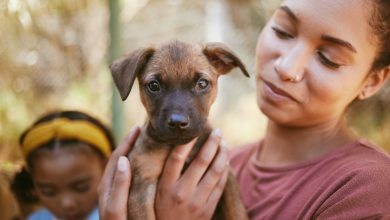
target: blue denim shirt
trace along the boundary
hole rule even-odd
[[[57,218],[48,210],[44,208],[42,208],[32,213],[27,219],[28,220],[57,220]],[[86,220],[99,220],[99,215],[98,208],[95,208],[87,218]]]

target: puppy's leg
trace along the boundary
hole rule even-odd
[[[139,179],[141,178],[133,177],[136,179],[132,183],[132,188],[129,195],[128,212],[128,220],[154,220],[156,219],[154,211],[154,203],[156,187],[156,182],[154,181]]]
[[[228,179],[221,198],[212,219],[215,220],[245,220],[249,219],[245,208],[241,199],[241,195],[240,194],[238,185],[234,176],[232,173],[229,173]]]
[[[132,174],[132,178],[129,195],[128,210],[128,219],[133,220],[155,220],[154,204],[156,191],[157,182],[163,168],[167,156],[169,152],[169,148],[161,146],[158,148],[153,149],[149,146],[156,146],[156,143],[151,143],[141,132],[141,134],[134,147],[134,148],[128,156],[129,157]]]

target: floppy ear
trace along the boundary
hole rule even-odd
[[[376,72],[370,73],[370,74],[365,81],[363,86],[358,96],[358,99],[362,100],[370,97],[380,90],[385,83],[388,78],[389,78],[390,74],[390,66],[388,66]]]
[[[245,67],[242,62],[225,44],[217,42],[211,42],[206,44],[203,50],[203,52],[206,56],[211,65],[216,69],[219,74],[225,74],[231,71],[234,67],[239,67],[243,74],[247,77],[249,77],[249,75]]]
[[[110,66],[110,68],[114,82],[118,90],[123,101],[127,98],[131,90],[133,84],[138,74],[142,72],[147,63],[149,59],[154,53],[155,49],[151,47],[147,48],[143,48],[139,49],[124,57],[114,61]]]

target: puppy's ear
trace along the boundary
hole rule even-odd
[[[151,47],[149,48],[143,48],[139,49],[124,57],[114,61],[110,66],[110,68],[113,78],[115,84],[120,94],[122,100],[125,100],[128,96],[131,90],[133,84],[138,74],[142,72],[147,63],[149,59],[153,54],[155,49]]]
[[[247,77],[249,77],[249,75],[243,63],[242,62],[225,44],[217,42],[209,42],[211,43],[207,43],[203,49],[203,52],[206,56],[212,66],[217,70],[219,74],[225,74],[231,71],[234,67],[239,67],[243,74]]]

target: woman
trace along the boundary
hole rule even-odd
[[[346,111],[352,102],[369,98],[381,89],[390,73],[390,2],[386,0],[284,0],[260,34],[256,50],[256,74],[257,100],[259,108],[269,119],[265,136],[259,142],[245,146],[232,154],[231,164],[238,178],[245,206],[251,219],[358,219],[379,218],[390,215],[390,158],[378,148],[357,136],[347,125],[344,119]],[[159,219],[168,219],[170,215],[182,219],[205,219],[210,218],[214,206],[199,206],[190,199],[194,192],[203,192],[215,185],[199,184],[185,190],[180,187],[181,179],[169,181],[161,181],[169,178],[169,171],[162,173],[155,209]],[[112,196],[129,186],[116,185],[118,178],[129,178],[130,174],[117,172],[111,184],[103,185],[101,192],[113,191]],[[103,216],[116,212],[119,217],[125,216],[125,208],[106,209],[103,201],[102,206]],[[166,169],[180,170],[181,162],[171,163],[167,162]],[[212,136],[208,144],[217,148],[219,138]],[[176,158],[181,149],[192,146],[179,146],[173,152],[170,158]],[[186,191],[188,196],[180,197],[178,192]],[[220,158],[224,151],[218,151],[215,157]],[[106,201],[114,198],[101,196],[101,200]],[[221,171],[215,178],[222,178]],[[211,194],[204,193],[205,198]],[[133,132],[133,140],[137,134]],[[185,173],[186,177],[192,174]]]
[[[31,220],[46,219],[53,219],[86,220],[99,219],[97,205],[98,200],[97,187],[102,176],[107,159],[110,155],[114,145],[113,139],[109,129],[96,119],[84,113],[76,111],[61,111],[48,114],[39,119],[29,128],[23,133],[20,139],[21,150],[26,160],[26,169],[19,174],[15,179],[13,185],[13,189],[20,198],[25,198],[33,202],[32,197],[36,196],[45,208],[39,210],[31,214],[27,219]],[[30,181],[26,181],[26,175],[30,177]]]

